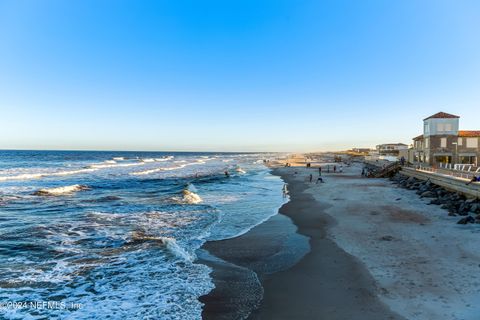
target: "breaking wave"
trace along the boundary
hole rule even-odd
[[[203,199],[197,194],[189,190],[185,189],[183,192],[182,202],[184,203],[191,204],[197,204],[203,202]]]
[[[245,174],[246,172],[246,171],[239,167],[238,167],[234,170],[238,173]]]
[[[141,231],[136,231],[132,233],[132,239],[137,242],[140,241],[154,241],[159,243],[165,247],[168,251],[176,257],[189,262],[193,262],[196,257],[190,254],[178,244],[174,238],[169,237],[149,235]]]
[[[90,189],[88,186],[76,184],[75,185],[65,186],[62,187],[48,188],[41,189],[35,192],[34,191],[34,195],[43,196],[56,196],[68,194],[72,194],[72,193],[85,190],[89,190]]]

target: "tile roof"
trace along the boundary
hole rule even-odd
[[[458,132],[458,136],[461,137],[480,137],[480,130],[474,131],[469,131],[461,130]]]
[[[461,118],[458,116],[454,115],[443,112],[439,112],[435,114],[424,119],[425,120],[433,118],[440,118],[444,119],[451,118]]]

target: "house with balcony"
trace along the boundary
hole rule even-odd
[[[480,130],[476,131],[471,131],[459,130],[459,116],[454,115],[443,112],[439,112],[423,120],[423,134],[413,138],[412,162],[428,164],[434,166],[440,166],[440,164],[471,164],[475,166],[479,166],[480,148]]]

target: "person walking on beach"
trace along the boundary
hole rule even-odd
[[[313,179],[313,175],[311,174],[310,173],[309,179],[310,183],[311,183]]]
[[[319,173],[319,175],[320,177],[322,173],[322,169],[320,166],[318,169]]]
[[[286,198],[288,194],[288,190],[286,182],[283,186],[282,190],[283,194],[283,197]]]
[[[334,165],[333,170],[334,173],[336,173],[336,165]]]

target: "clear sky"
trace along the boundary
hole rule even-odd
[[[0,0],[0,148],[41,149],[188,150],[237,151],[303,151],[334,150],[393,142],[411,143],[411,138],[421,133],[423,118],[439,111],[461,115],[461,129],[480,129],[480,1],[406,0],[327,1],[315,0],[241,0],[75,1]]]

